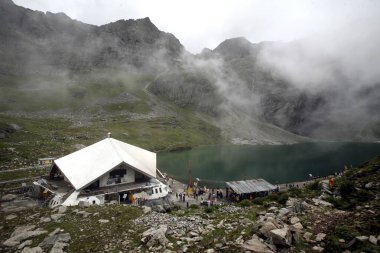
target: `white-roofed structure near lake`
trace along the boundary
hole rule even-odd
[[[70,183],[77,191],[99,181],[99,187],[107,186],[113,183],[112,180],[128,183],[135,182],[137,178],[149,177],[156,178],[156,154],[138,147],[122,142],[112,138],[107,138],[94,144],[54,161],[50,176],[59,171],[63,174],[66,181]],[[111,173],[119,169],[119,173]]]
[[[108,200],[127,201],[134,201],[133,193],[137,196],[147,196],[152,199],[166,196],[168,192],[168,187],[156,178],[157,174],[160,174],[156,167],[156,153],[134,146],[112,138],[109,133],[109,137],[98,142],[54,161],[49,172],[49,180],[44,182],[42,181],[35,185],[51,190],[58,187],[48,187],[56,185],[64,186],[68,190],[63,194],[57,193],[49,206],[53,206],[61,204],[66,205],[75,205],[82,201],[92,204],[101,204]],[[140,194],[143,190],[146,194]]]

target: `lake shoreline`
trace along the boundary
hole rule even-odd
[[[221,185],[226,181],[238,181],[246,179],[262,178],[275,185],[309,181],[311,175],[316,178],[324,177],[327,175],[333,175],[342,171],[347,167],[354,167],[379,155],[380,153],[380,143],[348,143],[324,142],[322,143],[308,143],[288,145],[273,145],[253,146],[245,145],[241,146],[233,145],[229,145],[194,148],[190,150],[161,153],[157,154],[157,166],[161,171],[178,180],[187,182],[190,174],[194,178],[200,178],[200,184],[213,185]]]

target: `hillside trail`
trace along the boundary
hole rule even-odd
[[[167,73],[168,69],[166,69],[155,76],[153,80],[146,83],[143,89],[143,92],[147,95],[149,99],[149,103],[152,107],[154,111],[155,114],[159,115],[163,115],[178,116],[178,114],[175,109],[174,106],[164,101],[157,96],[151,92],[149,90],[150,85],[151,85],[159,79],[157,78],[159,78],[166,73]]]

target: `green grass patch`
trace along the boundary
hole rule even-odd
[[[62,119],[34,119],[22,117],[13,117],[0,115],[0,124],[15,123],[23,128],[16,132],[11,134],[0,142],[0,164],[3,169],[9,169],[29,166],[37,163],[38,158],[47,157],[60,157],[75,151],[75,144],[90,145],[105,138],[108,132],[112,132],[112,136],[117,139],[155,152],[176,149],[183,147],[192,147],[200,145],[213,145],[219,143],[221,137],[219,129],[193,116],[185,114],[184,116],[179,118],[171,117],[164,117],[151,119],[133,120],[127,120],[121,116],[105,121],[90,121],[86,126],[82,127],[75,126],[72,122]]]
[[[275,193],[272,193],[264,197],[259,197],[255,199],[254,199],[253,203],[256,204],[260,205],[264,205],[269,202],[276,202],[282,205],[284,205],[288,199],[289,197],[288,193],[286,192],[279,192]]]
[[[249,199],[245,199],[243,200],[238,203],[237,202],[237,206],[242,207],[248,207],[253,205],[252,201],[248,200]]]
[[[145,114],[149,113],[151,110],[151,109],[145,102],[141,101],[136,101],[134,102],[128,102],[122,103],[108,104],[103,106],[103,109],[108,112],[119,112],[126,111],[134,113],[138,113]]]
[[[20,171],[4,172],[0,172],[0,181],[4,181],[16,179],[26,178],[30,178],[43,175],[46,174],[46,169],[41,169],[37,168],[39,169],[33,169]]]

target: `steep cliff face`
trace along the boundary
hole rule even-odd
[[[325,55],[324,51],[316,52],[306,51],[313,49],[310,41],[304,40],[286,43],[265,43],[253,44],[242,38],[227,40],[219,45],[213,52],[214,57],[222,57],[225,69],[235,72],[238,79],[257,97],[257,101],[248,104],[252,111],[256,108],[258,119],[267,122],[294,133],[319,139],[336,140],[375,140],[380,137],[377,129],[380,124],[380,113],[373,111],[374,106],[380,108],[380,80],[376,79],[357,78],[355,74],[363,70],[368,71],[362,66],[352,70],[350,65],[354,58],[345,56],[349,53],[341,50],[330,55]],[[367,65],[377,57],[375,52],[371,57],[363,58],[368,60]],[[358,42],[350,42],[355,46]]]
[[[159,62],[169,64],[181,54],[183,47],[178,40],[171,34],[159,31],[157,27],[147,18],[135,20],[122,20],[99,27],[82,23],[71,19],[63,13],[54,14],[49,12],[45,13],[30,10],[15,5],[10,1],[3,0],[0,4],[0,20],[1,24],[0,33],[1,38],[0,53],[2,57],[2,63],[0,67],[1,73],[32,73],[53,72],[59,70],[65,70],[77,72],[88,71],[94,68],[121,68],[125,67],[146,68],[158,68]]]
[[[269,129],[272,125],[298,135],[327,140],[351,140],[370,141],[379,139],[380,114],[372,109],[376,107],[380,108],[380,82],[364,83],[350,83],[349,75],[343,76],[344,66],[340,60],[333,57],[309,53],[304,47],[307,41],[298,41],[286,43],[268,42],[253,44],[244,38],[227,39],[213,50],[204,49],[201,54],[186,59],[179,70],[172,69],[171,74],[158,79],[152,87],[153,92],[167,97],[182,106],[186,106],[212,115],[223,122],[234,122],[238,121],[240,126],[249,119],[255,122],[267,123],[268,132],[273,134]],[[244,125],[237,135],[242,136],[242,132],[252,132],[252,138],[259,133],[261,128],[251,122]],[[290,77],[288,68],[298,75],[303,77]],[[185,76],[193,78],[182,78]]]

